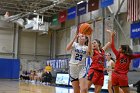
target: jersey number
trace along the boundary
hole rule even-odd
[[[75,60],[77,60],[81,61],[82,59],[82,55],[78,54],[76,54]]]
[[[120,59],[120,63],[127,63],[127,59],[122,59],[124,58]]]

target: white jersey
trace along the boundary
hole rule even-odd
[[[112,65],[113,61],[111,60],[109,61],[107,61],[107,68],[112,69]],[[110,73],[112,73],[112,71],[107,72]]]
[[[79,45],[79,43],[74,42],[72,46],[72,50],[70,62],[68,63],[72,64],[85,65],[85,63],[87,55],[86,51],[88,48],[89,47],[84,45],[84,46]]]
[[[112,69],[113,68],[112,65],[113,61],[111,60],[109,61],[107,61],[107,68]],[[108,72],[109,80],[111,80],[112,72],[113,71],[108,71],[107,74]]]

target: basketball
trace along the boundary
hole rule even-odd
[[[90,28],[90,24],[86,23],[84,23],[80,25],[79,29],[79,33],[86,35],[91,35],[92,31],[93,31],[91,27]]]

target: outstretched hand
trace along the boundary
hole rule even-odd
[[[116,32],[115,31],[111,31],[111,36],[115,36]]]
[[[114,31],[112,31],[108,29],[106,29],[106,33],[107,32],[111,34],[111,36],[115,36],[116,32]]]
[[[106,32],[111,33],[112,31],[108,29],[106,29]]]

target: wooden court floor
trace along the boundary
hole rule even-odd
[[[36,85],[29,83],[21,82],[17,81],[5,80],[0,80],[0,93],[73,93],[73,89],[72,88],[62,87],[64,88],[60,87],[51,86],[41,85]],[[131,93],[135,93],[137,92],[132,92],[131,90]],[[106,92],[100,92],[103,93],[108,93]],[[95,93],[93,92],[88,92],[91,93]]]

